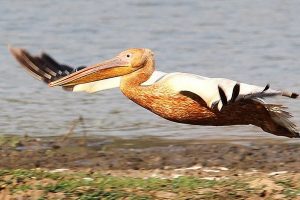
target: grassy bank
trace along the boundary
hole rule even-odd
[[[229,174],[225,176],[217,178],[198,176],[183,176],[163,178],[153,177],[153,172],[145,171],[144,178],[132,176],[132,171],[128,173],[124,170],[122,175],[116,176],[113,171],[105,172],[94,172],[86,170],[79,170],[75,171],[67,170],[55,170],[35,169],[33,170],[0,170],[0,199],[86,199],[134,199],[138,200],[155,199],[249,199],[292,199],[299,198],[300,190],[299,174],[284,173],[272,174],[261,173],[257,172],[253,173],[246,172],[238,174]],[[178,173],[178,169],[171,172]]]

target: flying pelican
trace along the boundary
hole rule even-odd
[[[293,93],[270,89],[269,85],[262,87],[241,83],[235,81],[222,78],[211,78],[185,73],[166,73],[155,70],[155,65],[154,54],[150,49],[136,48],[129,49],[122,52],[115,57],[111,59],[91,66],[74,68],[57,62],[47,54],[43,53],[39,56],[32,56],[24,49],[9,47],[10,51],[19,63],[36,78],[45,82],[51,87],[56,86],[60,86],[64,89],[75,92],[79,91],[92,92],[96,92],[101,90],[119,87],[124,95],[134,102],[152,112],[166,119],[174,122],[197,125],[223,126],[232,125],[247,125],[251,124],[259,127],[265,131],[280,136],[284,136],[292,138],[300,137],[295,124],[290,121],[291,114],[284,110],[285,106],[274,104],[267,104],[263,99],[267,97],[282,96],[293,98],[298,98],[298,93]]]

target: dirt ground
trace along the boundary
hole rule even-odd
[[[3,137],[0,141],[0,168],[12,169],[21,168],[29,169],[32,168],[65,168],[78,169],[82,168],[105,169],[158,169],[188,167],[199,165],[205,167],[211,167],[220,166],[240,170],[238,169],[248,170],[253,169],[269,171],[279,171],[286,170],[296,172],[300,172],[300,158],[299,154],[300,146],[299,142],[293,143],[294,140],[241,140],[237,141],[223,140],[178,140],[155,138],[148,137],[131,139],[90,137],[86,138],[82,137],[73,137],[69,138],[59,137],[48,137],[42,138],[20,137]]]

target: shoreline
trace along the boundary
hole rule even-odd
[[[300,172],[300,159],[298,155],[300,148],[300,144],[297,140],[281,139],[255,139],[233,140],[178,140],[155,137],[126,138],[110,137],[96,137],[92,136],[84,137],[70,137],[65,135],[58,137],[40,137],[2,136],[0,139],[0,168],[11,168],[9,169],[23,168],[27,169],[34,168],[66,168],[77,169],[81,168],[110,169],[162,169],[166,166],[172,168],[189,167],[197,165],[211,167],[218,166],[239,169],[277,170],[279,171],[292,169],[296,172]]]

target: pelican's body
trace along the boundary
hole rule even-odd
[[[134,102],[152,112],[162,117],[171,121],[188,124],[220,126],[231,125],[243,125],[252,124],[260,127],[265,131],[276,135],[280,135],[290,137],[299,137],[296,127],[289,119],[290,114],[283,110],[281,105],[266,104],[262,99],[266,97],[280,95],[295,98],[299,95],[295,93],[288,93],[269,89],[269,86],[262,87],[240,83],[226,79],[204,77],[192,74],[180,73],[167,73],[155,71],[155,64],[153,54],[150,49],[130,49],[121,53],[116,57],[110,60],[76,71],[74,71],[66,66],[58,64],[48,56],[44,54],[40,57],[33,57],[24,50],[12,48],[11,51],[20,63],[36,77],[47,82],[51,86],[61,86],[67,90],[93,92],[116,87],[120,87],[124,95]]]
[[[225,125],[248,124],[252,124],[250,120],[245,120],[245,117],[242,118],[236,115],[233,115],[228,112],[233,112],[232,108],[240,111],[238,112],[242,112],[242,108],[237,105],[228,109],[224,108],[221,113],[218,109],[212,109],[208,107],[206,102],[203,99],[196,95],[192,96],[192,93],[190,96],[182,94],[177,90],[170,87],[171,81],[164,77],[163,79],[153,84],[146,87],[137,85],[127,84],[125,81],[121,82],[121,90],[124,94],[126,96],[134,102],[145,108],[166,119],[177,122],[190,124],[207,125],[221,126]],[[169,74],[176,76],[179,74]]]

